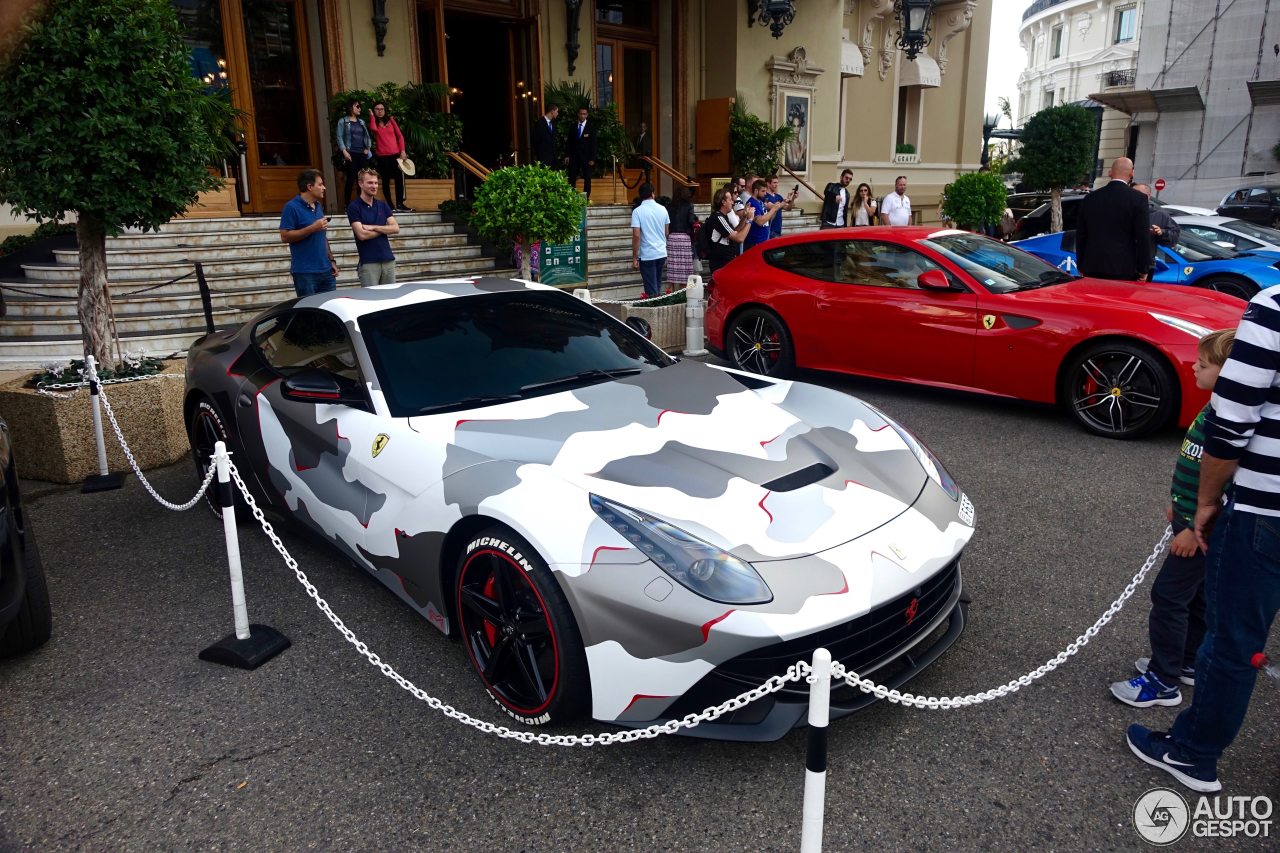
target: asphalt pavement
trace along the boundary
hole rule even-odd
[[[286,633],[294,646],[252,673],[198,661],[197,652],[232,629],[221,525],[203,505],[181,516],[159,507],[131,475],[121,491],[82,496],[75,488],[27,482],[29,508],[46,566],[55,614],[54,639],[38,652],[0,664],[0,850],[236,849],[571,851],[674,850],[793,850],[799,847],[806,740],[802,730],[772,744],[727,744],[673,736],[608,747],[547,748],[506,741],[464,727],[419,702],[363,660],[318,610],[260,532],[241,527],[250,618]],[[1145,848],[1132,823],[1133,804],[1149,788],[1177,784],[1133,757],[1123,742],[1130,721],[1166,728],[1179,709],[1136,710],[1115,702],[1106,689],[1146,653],[1147,585],[1110,626],[1059,670],[1009,698],[950,712],[906,709],[883,702],[831,726],[825,826],[827,850],[1120,850]],[[1181,434],[1173,430],[1133,443],[1090,437],[1054,409],[899,385],[807,373],[806,378],[863,396],[909,426],[941,457],[977,507],[977,532],[962,562],[972,621],[958,644],[906,688],[920,694],[961,695],[988,689],[1034,669],[1072,641],[1119,595],[1163,531],[1167,488]],[[363,641],[414,683],[467,713],[504,724],[471,672],[463,649],[421,620],[372,579],[293,532],[284,540],[332,608]],[[1280,684],[1261,679],[1241,735],[1219,766],[1227,795],[1280,797]],[[170,499],[187,499],[197,486],[190,461],[151,473],[156,488]],[[1201,850],[1276,850],[1279,808],[1268,839],[1184,839],[1175,846]],[[1273,633],[1268,652],[1280,661],[1280,641]],[[588,723],[562,732],[611,730]]]

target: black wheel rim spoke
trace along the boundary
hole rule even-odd
[[[497,624],[501,621],[502,613],[500,603],[484,595],[480,591],[470,588],[464,588],[462,596],[462,604],[469,610],[475,613],[485,620],[492,623]]]
[[[1102,432],[1121,433],[1137,430],[1158,414],[1163,400],[1158,371],[1146,358],[1130,352],[1099,352],[1081,363],[1071,399],[1072,406],[1077,415]]]

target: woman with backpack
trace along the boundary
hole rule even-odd
[[[692,238],[695,224],[699,221],[695,213],[688,188],[681,186],[677,186],[668,207],[670,222],[667,244],[666,282],[676,289],[681,289],[687,285],[688,277],[694,273]]]

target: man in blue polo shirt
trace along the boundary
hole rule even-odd
[[[315,293],[328,292],[336,289],[337,266],[327,241],[328,219],[325,215],[322,204],[325,194],[324,178],[318,170],[308,169],[299,174],[297,181],[300,193],[286,204],[283,210],[279,228],[282,241],[290,245],[291,269],[296,294],[300,297]]]
[[[752,197],[747,200],[745,213],[753,220],[744,243],[744,251],[769,239],[771,235],[771,222],[785,204],[785,200],[767,203],[764,199],[767,187],[766,180],[756,179],[752,185]]]
[[[387,237],[398,233],[398,224],[388,204],[377,198],[380,178],[375,170],[365,168],[358,173],[359,196],[347,206],[347,215],[355,236],[359,258],[358,275],[361,285],[366,287],[381,284],[391,284],[395,282],[395,260]]]
[[[776,174],[767,179],[767,190],[763,200],[767,203],[773,203],[782,202],[781,211],[789,211],[793,209],[794,201],[798,194],[798,187],[786,196],[781,195],[778,191],[779,187],[779,179]],[[770,224],[770,239],[782,236],[782,227],[783,219],[782,212],[777,212]]]

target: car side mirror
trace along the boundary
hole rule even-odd
[[[943,270],[933,269],[924,272],[919,275],[916,280],[920,288],[925,290],[946,291],[952,290],[950,282]]]
[[[282,381],[281,392],[283,397],[294,401],[314,404],[323,403],[364,405],[364,401],[361,397],[342,387],[332,373],[319,369],[307,368],[287,377]]]
[[[1155,270],[1158,272],[1165,272],[1170,268],[1168,263],[1164,260],[1156,258],[1153,265]]]

